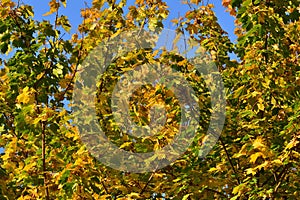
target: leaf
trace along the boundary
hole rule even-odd
[[[276,105],[276,101],[274,97],[272,95],[271,100],[271,104],[275,106]]]
[[[4,33],[7,29],[8,28],[6,24],[4,23],[0,23],[0,34]]]
[[[0,45],[1,54],[2,53],[4,54],[8,52],[8,43],[4,42],[3,41]]]
[[[202,0],[191,0],[191,3],[198,5],[201,1]]]
[[[70,22],[69,21],[67,17],[68,16],[61,15],[56,21],[57,25],[61,25],[65,31],[70,32],[71,28]]]
[[[224,7],[228,7],[228,5],[230,5],[231,0],[222,0],[222,4]]]
[[[131,198],[140,198],[140,194],[138,193],[133,192],[129,194],[128,197]]]
[[[183,196],[182,200],[186,200],[190,197],[188,196],[191,196],[191,194],[187,194]]]
[[[237,89],[235,90],[234,95],[233,97],[236,98],[240,96],[243,91],[243,89],[246,87],[243,85],[241,86]]]
[[[62,174],[60,178],[59,183],[63,185],[65,183],[66,183],[71,171],[69,170],[65,170]]]
[[[260,3],[262,1],[260,0],[255,0],[254,3],[256,5]]]
[[[29,16],[34,17],[34,12],[33,14],[32,6],[26,6],[25,10]]]
[[[53,74],[59,77],[59,76],[63,74],[63,70],[58,68],[57,69],[53,69]]]
[[[299,142],[299,141],[294,138],[295,139],[293,139],[289,142],[285,148],[287,149],[291,149],[296,146]]]
[[[110,195],[101,195],[99,199],[98,197],[97,199],[104,200],[108,199],[112,196]]]
[[[66,6],[67,0],[61,0],[62,5],[66,8]]]
[[[257,105],[258,105],[258,109],[264,111],[265,108],[263,102],[258,102]]]
[[[244,184],[241,184],[233,188],[232,193],[235,194],[240,193],[243,188],[244,188]]]
[[[218,169],[214,167],[213,167],[209,169],[209,172],[213,172],[218,171]]]
[[[255,153],[250,155],[250,161],[251,163],[255,163],[258,158],[261,157],[265,158],[265,155],[261,152],[257,152]]]
[[[29,88],[27,85],[22,91],[22,93],[18,95],[17,100],[18,103],[25,103],[23,104],[33,103],[35,101],[33,93],[36,91],[32,88]]]
[[[265,148],[265,145],[263,144],[264,142],[263,138],[259,136],[260,137],[258,137],[254,140],[252,146],[253,144],[254,149],[260,149]]]
[[[131,146],[133,143],[131,142],[126,142],[122,144],[119,148],[122,148]]]
[[[58,9],[60,5],[58,1],[57,3],[57,0],[51,0],[49,3],[50,11],[46,12],[48,13],[43,14],[43,16],[47,16],[52,14],[56,12],[57,12]]]
[[[250,169],[246,169],[246,173],[248,174],[252,174],[253,176],[257,173],[255,169],[253,168],[248,168]]]
[[[36,162],[32,162],[28,164],[22,169],[27,172],[29,171],[33,171],[35,166],[36,166]]]
[[[0,135],[3,131],[4,133],[5,128],[4,130],[4,125],[0,126]]]
[[[300,97],[299,48],[299,3],[295,0],[285,4],[281,1],[241,0],[222,0],[222,4],[235,17],[225,25],[235,26],[237,39],[233,43],[223,28],[223,23],[209,4],[193,5],[178,6],[178,11],[185,10],[177,19],[177,32],[163,35],[160,42],[174,47],[174,53],[155,46],[157,37],[148,29],[155,30],[168,26],[168,21],[163,20],[173,8],[170,2],[151,0],[137,0],[132,2],[124,0],[92,1],[83,7],[81,13],[83,19],[75,35],[71,38],[71,24],[68,20],[66,9],[59,10],[56,21],[55,16],[40,18],[33,17],[31,8],[11,0],[2,0],[0,8],[0,51],[8,54],[1,56],[0,85],[0,177],[0,199],[165,199],[177,198],[190,199],[265,199],[273,195],[275,187],[279,187],[275,198],[285,198],[286,194],[292,199],[297,199],[300,178],[296,168],[300,157],[298,151],[300,110],[297,106]],[[157,72],[161,68],[181,74],[187,85],[173,76],[160,74],[162,81],[151,78],[153,74],[146,70],[142,74],[142,82],[137,75],[130,81],[135,84],[152,84],[153,90],[146,86],[142,90],[133,86],[126,88],[126,76],[143,64],[150,64]],[[122,122],[130,121],[147,125],[149,117],[163,122],[168,121],[162,128],[151,123],[159,134],[140,138],[123,133]],[[124,83],[128,99],[137,99],[131,107],[120,101],[120,106],[130,107],[129,113],[134,115],[124,117],[119,112],[120,123],[114,117],[113,93],[119,98],[123,90],[115,90],[118,83]],[[115,149],[100,149],[110,143],[133,155],[145,157],[145,165],[132,157],[123,159]],[[193,140],[176,159],[176,151],[186,140],[180,132],[182,127],[187,127],[187,133],[192,133]],[[66,0],[49,0],[49,11],[45,15],[55,14],[59,8],[68,6]],[[166,118],[154,118],[149,109],[157,103],[164,104]],[[162,168],[140,173],[130,172],[163,163]],[[87,72],[88,67],[108,67],[97,77],[96,70]],[[223,147],[214,143],[218,137],[214,131],[222,132]],[[191,106],[182,101],[181,96],[198,100]],[[86,63],[98,46],[105,51],[96,53],[90,65]],[[73,109],[81,111],[80,120],[73,120]],[[104,132],[103,137],[95,137],[91,134],[99,128]],[[194,95],[186,95],[185,85],[194,91]],[[127,30],[130,43],[120,38]],[[175,88],[164,88],[160,83],[164,81],[167,86],[177,84]],[[70,103],[76,93],[81,100]],[[277,175],[279,185],[273,181],[272,173]],[[226,117],[220,108],[226,103]],[[96,110],[95,119],[87,114]],[[232,164],[237,167],[238,174],[233,173]],[[130,30],[136,30],[143,36],[138,38],[136,33]],[[99,127],[91,127],[94,119]],[[138,42],[152,48],[144,49]],[[105,166],[110,161],[114,162],[114,166]],[[191,117],[196,117],[197,123],[193,124]],[[49,198],[46,195],[45,188],[49,188]],[[197,59],[190,55],[195,50]],[[287,163],[294,165],[285,170]],[[211,61],[217,69],[212,70]],[[221,93],[226,88],[226,97]],[[95,86],[90,91],[87,86]],[[192,0],[197,4],[202,1]],[[213,60],[208,60],[211,53]],[[241,184],[236,186],[237,179]],[[80,80],[84,76],[88,80]],[[79,126],[79,121],[85,125]]]
[[[265,107],[264,104],[264,100],[261,98],[259,98],[257,104],[258,109],[264,111]]]

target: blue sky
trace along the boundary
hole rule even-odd
[[[76,33],[78,25],[81,24],[82,20],[80,13],[80,10],[85,8],[87,4],[90,7],[92,0],[67,0],[67,8],[62,7],[59,9],[60,14],[67,16],[72,26],[71,33]],[[235,43],[236,37],[234,34],[234,19],[226,10],[222,5],[221,0],[211,0],[210,3],[214,5],[214,10],[217,16],[219,22],[222,27],[229,35],[230,40]],[[190,8],[186,5],[182,4],[182,0],[165,0],[165,1],[169,7],[170,14],[165,24],[165,28],[174,30],[175,28],[170,21],[171,20],[179,16],[183,16],[188,9]],[[54,15],[47,16],[43,16],[43,14],[49,11],[48,2],[51,0],[22,0],[19,2],[23,3],[28,4],[33,6],[35,14],[35,19],[40,21],[44,19],[47,20],[54,20]],[[12,52],[8,55],[1,55],[0,53],[0,58],[6,59],[12,55]],[[133,5],[136,0],[127,0],[128,5]],[[234,58],[237,57],[233,54],[229,54]],[[65,37],[69,37],[66,34]]]

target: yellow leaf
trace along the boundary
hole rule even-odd
[[[133,198],[139,198],[140,196],[140,194],[138,193],[132,193],[128,195],[128,197]]]
[[[274,97],[271,98],[271,103],[272,105],[276,105],[276,101]]]
[[[258,104],[258,109],[263,111],[265,107],[264,106],[263,102],[258,102],[257,106]]]
[[[43,77],[45,73],[40,73],[37,77],[36,79],[38,80],[42,78]]]
[[[269,162],[270,161],[265,161],[265,162],[260,165],[259,165],[256,167],[254,168],[257,169],[261,170],[262,168],[266,168],[268,166]]]
[[[122,28],[123,26],[124,25],[120,22],[118,22],[115,27],[118,28]]]
[[[233,155],[233,158],[238,158],[247,154],[247,150],[248,144],[244,144],[239,152]]]
[[[130,146],[132,143],[133,142],[126,142],[122,144],[119,148],[122,148]]]
[[[235,153],[234,155],[233,153],[233,158],[238,158],[242,156],[246,155],[246,153]]]
[[[244,187],[244,184],[241,184],[237,186],[233,188],[233,189],[232,193],[235,194],[239,193]]]
[[[11,172],[15,170],[16,168],[16,164],[12,162],[10,162],[4,161],[2,167],[4,168],[9,172]]]
[[[218,171],[218,169],[214,167],[213,167],[209,169],[209,172],[213,172]]]
[[[166,174],[164,173],[154,173],[153,177],[159,178],[163,178]]]
[[[65,135],[67,138],[71,138],[75,136],[76,135],[71,132],[72,131],[67,131]]]
[[[77,158],[77,159],[74,164],[75,165],[80,166],[85,164],[87,163],[83,160],[81,159],[83,158]]]
[[[242,86],[238,88],[235,92],[233,96],[235,98],[239,97],[243,90],[245,86],[243,84]]]
[[[294,139],[290,141],[286,147],[286,149],[291,149],[296,146],[296,145],[300,142],[295,139]]]
[[[258,19],[259,23],[262,23],[260,24],[264,23],[265,19],[265,15],[262,11],[258,16]]]
[[[96,199],[104,200],[109,199],[107,198],[111,197],[111,195],[103,195],[98,198]]]
[[[17,98],[17,102],[20,103],[28,104],[29,103],[33,103],[35,99],[34,100],[34,95],[32,94],[36,91],[32,88],[28,89],[30,88],[27,86],[21,91],[23,92],[19,94]]]
[[[266,146],[262,143],[264,142],[262,138],[261,137],[257,137],[254,141],[253,143],[253,147],[256,149],[266,148],[264,147]]]
[[[159,142],[157,140],[156,143],[154,145],[153,150],[157,150],[161,148]]]
[[[183,66],[187,64],[187,60],[183,59],[185,60],[180,61],[177,63],[179,66]]]
[[[87,152],[87,151],[83,145],[76,153],[78,156],[81,156]]]
[[[262,93],[259,93],[261,92],[255,91],[251,93],[251,96],[254,97]]]
[[[177,19],[173,19],[170,21],[176,24],[180,21]]]
[[[278,159],[274,160],[271,162],[277,164],[282,164],[282,161]]]
[[[176,34],[176,35],[172,43],[174,49],[178,48],[176,44],[181,40],[179,39],[183,36],[181,35],[183,34],[180,33]]]
[[[249,174],[255,175],[256,174],[256,170],[253,168],[248,168],[250,169],[246,169],[246,173]]]
[[[265,158],[265,155],[261,152],[257,152],[253,154],[250,156],[250,161],[251,163],[255,163],[257,159],[257,158],[261,157]]]
[[[61,0],[61,2],[64,7],[65,9],[66,7],[66,2],[67,4],[66,0]]]
[[[187,200],[188,198],[191,194],[187,194],[183,196],[182,200]]]
[[[52,14],[53,13],[57,12],[58,9],[60,5],[59,2],[55,1],[57,0],[52,0],[49,2],[50,10],[50,11],[44,14],[43,15],[43,16],[47,16]]]
[[[33,169],[33,167],[37,166],[36,165],[36,162],[31,162],[33,163],[30,163],[23,168],[23,170],[27,172]]]
[[[128,192],[128,188],[122,185],[118,185],[113,188],[119,190],[120,190],[120,191],[128,193],[126,192]]]

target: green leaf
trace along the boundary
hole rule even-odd
[[[0,44],[0,47],[1,53],[5,54],[8,50],[8,43],[1,42],[3,43]]]
[[[70,170],[65,170],[61,177],[59,181],[61,183],[59,184],[63,184],[66,183],[70,174]]]
[[[4,33],[7,29],[7,25],[3,22],[0,22],[0,34]]]

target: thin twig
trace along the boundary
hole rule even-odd
[[[282,171],[279,176],[278,181],[279,181],[275,187],[276,181],[274,184],[275,188],[273,193],[274,197],[277,192],[280,186],[285,178],[286,175],[288,174],[289,168],[290,163],[286,165],[286,166]]]
[[[146,184],[143,188],[140,193],[140,195],[144,193],[147,187],[152,179],[155,172],[153,172],[149,178]]]
[[[45,151],[46,147],[45,134],[45,124],[46,123],[42,122],[42,157],[43,169],[44,183],[46,198],[46,200],[47,200],[51,199],[49,197],[49,190],[47,185],[47,181],[46,164],[46,158]]]
[[[222,146],[226,154],[226,156],[230,164],[232,169],[236,175],[236,178],[239,185],[241,183],[239,178],[238,175],[238,174],[235,168],[228,152],[226,148],[225,144],[222,139],[221,137],[219,138]]]
[[[54,24],[55,22],[54,27],[54,29],[57,29],[57,23],[59,12],[58,14],[59,8],[59,6],[56,11],[55,18]],[[55,2],[58,3],[60,2]]]
[[[108,190],[103,181],[101,179],[101,185],[102,185],[104,189],[106,194],[110,194],[108,192]]]

